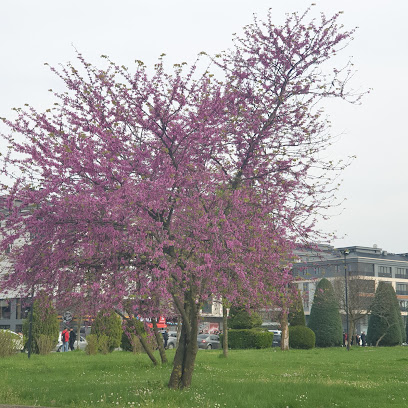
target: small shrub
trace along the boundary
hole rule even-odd
[[[38,351],[40,355],[44,355],[48,354],[53,350],[55,346],[55,342],[53,337],[45,335],[46,334],[41,334],[36,338],[36,342],[38,349]]]
[[[120,317],[112,310],[101,310],[98,314],[93,323],[92,328],[92,334],[95,334],[99,337],[106,335],[108,338],[108,347],[110,352],[114,350],[115,348],[120,347],[122,335],[122,323]]]
[[[106,335],[100,335],[98,338],[98,349],[101,354],[108,354],[110,350],[109,345],[109,337]]]
[[[132,352],[135,354],[141,353],[143,348],[139,338],[137,336],[133,335],[132,334],[131,340]]]
[[[86,354],[91,355],[96,355],[98,352],[98,339],[97,335],[93,334],[91,334],[87,336],[86,341],[87,339],[87,344],[85,350]]]
[[[16,341],[15,336],[11,332],[4,330],[0,330],[0,357],[6,357],[16,353],[18,350],[16,347]]]
[[[315,347],[315,340],[316,342],[315,333],[311,329],[305,326],[289,326],[289,344],[290,348],[299,349],[310,349]]]
[[[45,335],[53,339],[53,346],[52,348],[56,346],[58,342],[59,330],[60,323],[59,322],[57,313],[50,298],[43,292],[40,292],[33,304],[32,335],[31,351],[34,353],[39,353],[39,346],[37,342],[41,335]],[[29,319],[25,319],[23,323],[23,330],[24,338],[28,343],[29,333]],[[23,344],[27,347],[27,342]]]
[[[256,348],[258,349],[271,347],[273,339],[273,333],[262,331],[257,330],[245,329],[238,330],[230,329],[228,332],[228,344],[229,348],[234,349],[247,349]]]

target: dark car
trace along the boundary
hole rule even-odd
[[[218,335],[208,334],[199,334],[197,338],[198,348],[205,349],[216,349],[220,348],[220,340]]]

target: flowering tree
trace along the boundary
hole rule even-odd
[[[122,309],[124,299],[136,298],[157,309],[166,308],[170,300],[182,318],[182,331],[169,384],[172,389],[190,386],[197,349],[196,339],[200,304],[211,296],[222,296],[226,301],[255,306],[270,304],[282,298],[291,279],[289,259],[295,242],[315,237],[315,221],[320,212],[332,204],[334,188],[328,181],[341,168],[332,162],[323,162],[320,154],[329,144],[327,125],[317,104],[324,97],[348,98],[345,86],[350,73],[337,69],[326,75],[321,68],[350,38],[352,32],[341,32],[337,22],[339,15],[306,23],[307,13],[301,16],[294,13],[281,28],[273,26],[270,14],[265,22],[255,20],[235,42],[233,49],[210,59],[210,68],[198,75],[199,62],[188,69],[183,62],[168,73],[161,58],[150,76],[141,60],[133,73],[108,59],[104,70],[91,65],[79,53],[80,69],[70,64],[58,70],[52,69],[65,83],[68,92],[55,95],[58,101],[52,109],[40,114],[32,108],[19,110],[16,121],[4,120],[12,132],[4,137],[11,149],[4,159],[4,171],[9,175],[16,174],[16,181],[7,191],[8,215],[1,245],[3,249],[18,239],[21,243],[12,250],[13,267],[3,281],[3,286],[13,288],[40,287],[55,296],[74,296],[97,300],[101,306]],[[203,53],[198,61],[209,58]],[[17,199],[21,206],[13,206]]]

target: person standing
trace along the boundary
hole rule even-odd
[[[74,349],[74,344],[76,339],[76,335],[73,329],[71,328],[69,332],[69,347],[72,352]]]
[[[164,342],[164,348],[167,348],[167,344],[169,336],[167,330],[167,328],[162,334]]]
[[[65,328],[62,333],[61,338],[61,339],[63,343],[62,351],[65,352],[69,351],[69,338],[70,334],[67,328]]]
[[[361,333],[361,342],[362,344],[360,345],[365,346],[366,346],[366,335],[364,331]]]

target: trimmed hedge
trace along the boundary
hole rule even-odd
[[[299,349],[310,349],[315,347],[315,333],[309,328],[305,326],[289,326],[289,344],[290,348]]]
[[[250,329],[229,329],[228,332],[228,344],[229,348],[234,349],[250,349],[252,348],[259,349],[271,347],[273,339],[273,333],[262,331]]]

